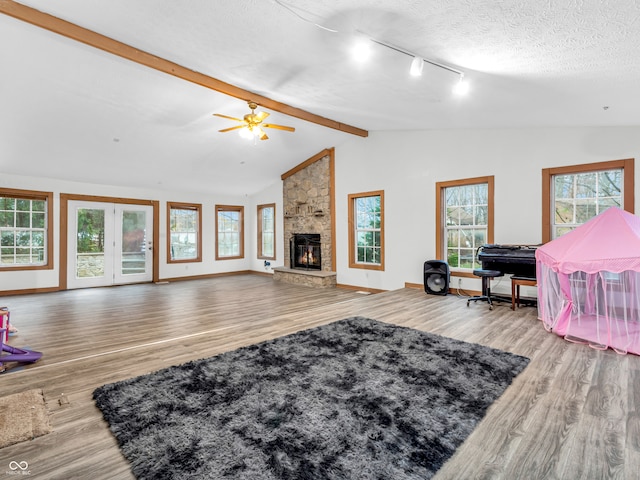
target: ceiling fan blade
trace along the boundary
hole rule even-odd
[[[263,131],[262,128],[258,127],[254,127],[254,131],[257,132],[258,135],[257,135],[260,140],[266,140],[269,138],[266,133],[266,132]]]
[[[259,123],[265,120],[270,114],[266,112],[260,112],[254,115],[254,121],[257,123]]]
[[[212,115],[217,116],[223,118],[232,120],[240,122],[244,122],[244,120],[237,118],[221,114],[215,113]]]
[[[224,129],[218,131],[220,132],[226,132],[238,129],[245,128],[245,125],[238,125],[236,126],[231,127]]]
[[[274,124],[263,124],[260,126],[264,127],[271,128],[288,131],[293,132],[295,131],[295,128],[293,127],[286,126]]]

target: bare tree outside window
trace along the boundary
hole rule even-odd
[[[168,263],[181,262],[201,261],[201,204],[194,204],[168,203],[168,236],[169,240],[168,245],[169,250]]]
[[[553,176],[554,192],[553,202],[554,220],[552,238],[556,238],[574,229],[605,210],[612,206],[622,207],[623,169],[616,169],[604,171],[557,175]]]
[[[349,243],[349,264],[351,268],[359,268],[384,270],[384,191],[379,191],[356,194],[349,194],[348,199],[349,209],[348,218],[350,234]]]
[[[216,259],[220,260],[227,259],[236,259],[244,257],[244,207],[238,206],[218,205],[216,208]]]
[[[475,253],[480,246],[487,243],[488,207],[488,187],[486,183],[447,187],[445,191],[446,214],[445,225],[447,244],[447,263],[453,268],[463,268],[470,269],[479,268]]]
[[[452,269],[456,269],[460,276],[471,276],[471,269],[480,268],[476,255],[480,246],[493,242],[494,176],[479,177],[446,181],[436,183],[436,258],[447,262]]]
[[[615,160],[542,169],[542,242],[545,243],[571,231],[612,206],[619,207],[634,214],[634,158],[620,160]]]
[[[275,259],[275,204],[267,204],[257,206],[258,220],[258,258],[263,259]]]

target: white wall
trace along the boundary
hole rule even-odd
[[[629,158],[640,158],[640,127],[611,127],[605,128],[495,129],[477,130],[439,130],[400,132],[371,132],[367,139],[355,138],[336,148],[336,259],[339,284],[386,290],[402,288],[406,282],[422,284],[423,262],[435,258],[435,182],[490,175],[495,175],[495,242],[509,244],[536,244],[541,242],[541,169],[546,168]],[[0,272],[0,291],[41,288],[55,288],[58,284],[59,246],[59,194],[64,193],[160,200],[160,279],[249,270],[271,272],[273,267],[284,265],[282,182],[278,181],[251,197],[233,197],[117,187],[0,174],[0,183],[2,187],[54,192],[54,270],[11,272]],[[374,190],[385,190],[385,271],[351,269],[348,265],[347,195]],[[202,263],[166,264],[166,201],[203,203],[203,259]],[[245,258],[240,260],[215,261],[214,204],[244,205],[245,209]],[[277,257],[266,270],[263,261],[257,259],[256,209],[258,204],[276,203]],[[479,279],[463,279],[462,288],[480,290]],[[636,177],[636,193],[640,187],[640,183]]]
[[[354,139],[336,149],[336,239],[338,283],[387,290],[401,288],[406,282],[422,284],[423,262],[435,258],[435,182],[491,175],[495,176],[495,243],[510,244],[536,244],[541,242],[541,169],[547,168],[630,158],[640,159],[640,127],[605,128],[486,129],[480,130],[431,130],[427,131],[371,132],[367,139]],[[385,190],[385,272],[348,268],[347,195],[373,190]],[[463,279],[462,288],[480,290],[479,279]],[[636,199],[640,187],[636,174]],[[507,281],[503,287],[510,287]]]
[[[258,193],[254,195],[250,198],[249,209],[245,214],[247,222],[245,226],[247,233],[246,239],[249,241],[249,246],[245,245],[246,254],[250,260],[250,270],[259,272],[273,273],[273,268],[280,266],[284,266],[284,240],[283,235],[284,229],[283,206],[283,182],[280,180]],[[275,203],[276,221],[276,260],[268,260],[271,266],[265,267],[263,259],[258,259],[257,236],[257,205]]]
[[[255,208],[251,208],[250,199],[244,195],[235,197],[197,194],[186,192],[169,192],[162,190],[149,190],[79,183],[41,178],[0,174],[0,186],[8,188],[54,192],[54,269],[48,270],[11,271],[0,272],[0,291],[54,288],[59,285],[59,253],[60,223],[59,210],[61,193],[89,195],[149,200],[156,200],[160,202],[159,211],[159,245],[154,246],[159,249],[159,279],[193,276],[247,270],[253,267],[248,253],[254,248],[255,241],[248,230],[255,222]],[[166,214],[167,202],[202,203],[203,245],[202,262],[192,263],[168,264],[166,258],[167,244],[166,227]],[[215,261],[215,204],[234,205],[243,205],[245,209],[245,250],[245,259]],[[282,196],[281,188],[278,199]]]

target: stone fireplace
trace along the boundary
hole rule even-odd
[[[334,230],[332,215],[334,190],[334,153],[333,149],[326,149],[283,175],[284,244],[285,250],[284,254],[285,266],[274,270],[274,279],[292,283],[316,286],[336,286],[336,277],[333,254]],[[298,235],[306,245],[301,246],[294,241]]]

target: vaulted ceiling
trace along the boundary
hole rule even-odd
[[[33,0],[19,2],[0,0],[0,112],[0,172],[134,187],[250,195],[277,181],[281,174],[325,148],[351,141],[366,142],[366,133],[405,129],[640,125],[640,54],[640,4],[632,0],[512,0],[506,1],[449,0],[417,1],[383,0],[190,0],[186,3],[169,0]],[[294,126],[295,133],[270,129],[268,141],[246,141],[234,132],[218,133],[235,123],[212,115],[217,112],[238,118],[249,112],[246,100],[256,100],[262,110],[270,112],[269,123]],[[129,52],[121,56],[74,39],[73,26],[86,33],[107,37]],[[410,53],[453,70],[425,63],[422,77],[409,77]],[[370,60],[356,63],[350,53],[355,42],[364,39],[371,48]],[[465,97],[453,95],[451,90],[458,78],[456,71],[462,72],[471,89]],[[170,70],[138,63],[147,57]],[[63,24],[68,37],[47,29]]]

